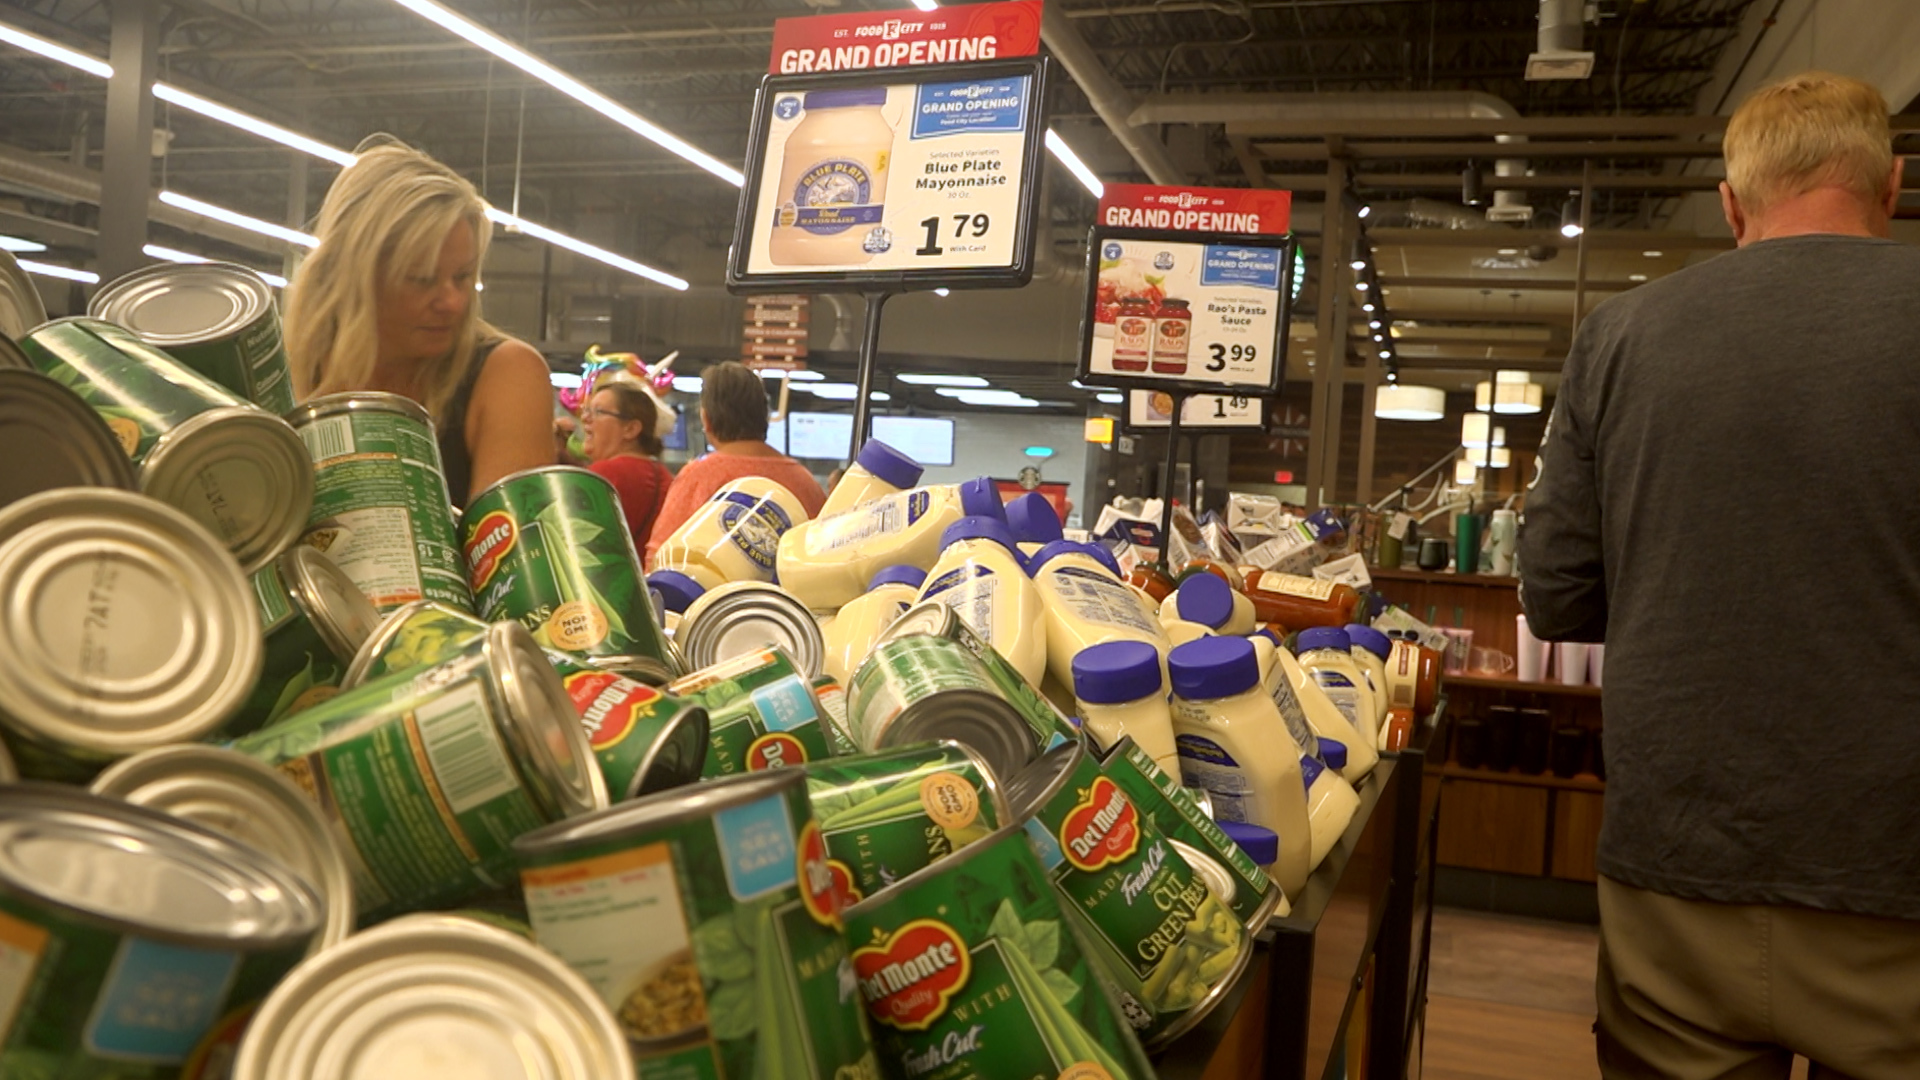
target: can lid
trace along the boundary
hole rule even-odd
[[[1090,646],[1077,652],[1070,663],[1075,696],[1088,704],[1109,705],[1129,703],[1158,695],[1164,697],[1166,688],[1159,651],[1148,643],[1136,641],[1113,641]]]
[[[1345,743],[1325,737],[1319,737],[1315,740],[1320,757],[1327,767],[1337,772],[1344,770],[1349,760],[1349,753]]]
[[[819,624],[805,604],[778,586],[762,582],[732,582],[707,592],[684,613],[674,641],[684,652],[689,672],[766,649],[776,649],[785,654],[808,681],[819,676],[824,669],[825,647]]]
[[[1007,521],[1005,502],[1001,496],[995,483],[991,478],[984,476],[962,482],[958,486],[964,516],[984,516],[993,518],[1005,525]]]
[[[961,519],[945,529],[941,537],[940,545],[943,550],[955,543],[970,540],[983,539],[998,543],[1017,556],[1018,552],[1015,542],[1004,521],[990,516],[968,516]]]
[[[0,334],[17,339],[48,320],[48,315],[37,287],[27,276],[11,253],[0,250]]]
[[[422,405],[403,395],[379,391],[348,391],[311,398],[286,414],[286,419],[297,427],[324,418],[358,412],[385,412],[400,415],[419,423],[431,425],[431,417]]]
[[[1231,839],[1259,866],[1269,866],[1277,861],[1279,852],[1279,838],[1275,832],[1260,826],[1241,822],[1223,821],[1218,823],[1222,831]]]
[[[488,628],[484,647],[491,676],[507,710],[501,726],[534,799],[553,820],[609,806],[607,789],[579,715],[560,677],[529,633],[519,622],[501,621]]]
[[[323,929],[313,942],[313,953],[341,942],[354,931],[355,910],[350,871],[340,844],[317,804],[277,771],[240,752],[216,746],[185,744],[146,751],[117,763],[95,779],[89,789],[95,794],[162,811],[211,830],[281,861],[316,889],[326,907]]]
[[[26,782],[0,787],[0,890],[29,896],[92,923],[135,931],[139,936],[202,948],[255,952],[302,945],[321,928],[324,904],[311,885],[279,862],[206,828],[154,810],[60,785]]]
[[[614,673],[652,687],[662,687],[683,675],[676,658],[659,658],[643,655],[609,655],[592,657],[575,661],[597,669]]]
[[[1005,513],[1011,531],[1018,542],[1045,544],[1061,540],[1063,536],[1062,523],[1051,502],[1040,492],[1035,491],[1021,495],[1006,504]]]
[[[956,612],[938,599],[921,602],[909,608],[890,624],[875,642],[876,646],[906,637],[918,635],[947,636],[949,627],[959,620]]]
[[[141,488],[147,494],[182,509],[223,540],[248,573],[256,572],[293,543],[307,527],[315,489],[313,461],[301,436],[285,421],[252,405],[238,405],[201,412],[169,431],[140,464]]]
[[[1228,583],[1210,574],[1196,573],[1181,583],[1177,591],[1177,610],[1181,618],[1217,630],[1229,622],[1234,614],[1234,591]]]
[[[1350,652],[1351,640],[1344,629],[1329,627],[1315,627],[1301,630],[1296,637],[1297,652],[1301,654],[1318,649],[1332,649],[1343,653]]]
[[[63,751],[105,761],[159,745],[199,740],[214,733],[248,697],[263,665],[262,636],[250,586],[222,544],[178,510],[141,495],[99,488],[46,491],[0,510],[0,594],[10,598],[0,623],[0,701],[5,701],[4,721],[16,734]]]
[[[160,346],[196,344],[236,334],[265,316],[278,323],[270,286],[255,270],[235,264],[211,262],[186,265],[163,262],[134,271],[105,284],[88,303],[88,315],[121,325],[149,343]]]
[[[975,752],[988,767],[996,781],[1003,785],[1029,765],[1038,753],[1032,729],[1012,704],[996,693],[973,689],[955,689],[915,699],[881,731],[872,750],[877,750],[945,739],[960,743]],[[936,604],[950,615],[952,610]]]
[[[1212,852],[1202,850],[1173,837],[1167,837],[1166,842],[1190,867],[1203,881],[1212,895],[1223,904],[1231,905],[1238,892],[1239,884],[1233,873],[1220,863]]]
[[[99,414],[78,395],[50,377],[31,370],[13,370],[0,357],[0,460],[8,464],[0,473],[0,507],[35,493],[56,488],[104,486],[130,491],[138,489],[132,461]]]
[[[5,303],[4,264],[0,264],[0,369],[35,370],[32,361],[17,343],[13,333],[25,333],[25,330],[9,331],[5,326]],[[27,325],[27,330],[38,323]]]
[[[1026,818],[1036,813],[1064,786],[1072,782],[1073,775],[1087,755],[1084,745],[1080,740],[1062,743],[1045,752],[1034,762],[1005,782],[1005,797],[1015,818]]]
[[[300,966],[277,986],[253,1017],[233,1067],[232,1080],[363,1080],[375,1076],[482,1076],[495,1080],[598,1080],[635,1075],[631,1053],[621,1027],[595,990],[556,956],[515,933],[455,914],[405,916],[366,931]]]
[[[895,565],[883,569],[874,575],[868,586],[869,591],[891,584],[903,584],[917,590],[924,585],[927,575],[923,569],[909,565]]]
[[[910,489],[918,485],[924,472],[923,467],[906,454],[878,439],[870,439],[862,445],[855,462],[874,476],[895,488],[903,490]]]
[[[678,570],[662,569],[646,575],[647,585],[659,593],[666,610],[683,615],[690,605],[706,592],[705,588],[692,577]]]
[[[524,861],[564,852],[577,845],[651,830],[685,821],[703,819],[727,809],[786,794],[797,787],[804,789],[806,775],[802,769],[790,768],[742,773],[647,795],[525,833],[513,841],[513,850]]]
[[[1205,700],[1229,697],[1251,690],[1260,683],[1259,667],[1253,645],[1249,639],[1229,636],[1209,636],[1178,646],[1169,653],[1168,665],[1174,694],[1186,700]]]
[[[1350,624],[1343,628],[1349,637],[1350,647],[1363,648],[1383,660],[1387,659],[1391,651],[1391,643],[1384,633],[1362,624]]]
[[[350,663],[381,624],[380,615],[353,581],[326,555],[306,544],[296,544],[276,561],[276,568],[289,593],[304,612],[326,645],[342,663]]]
[[[383,661],[383,675],[402,669],[405,665],[394,665],[388,654],[398,635],[411,621],[429,612],[441,619],[468,625],[477,637],[483,635],[489,624],[470,613],[433,600],[420,600],[410,602],[392,611],[363,642],[342,677],[341,690],[351,690],[367,680],[370,671],[376,661]]]

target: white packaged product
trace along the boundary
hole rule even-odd
[[[929,573],[918,601],[936,601],[950,608],[1034,686],[1042,684],[1047,662],[1047,644],[1044,602],[1027,574],[1004,521],[989,517],[969,515],[950,527],[942,537],[942,554]]]

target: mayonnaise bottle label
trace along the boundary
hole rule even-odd
[[[1311,676],[1335,706],[1357,730],[1367,731],[1360,716],[1360,692],[1352,681],[1339,672],[1323,670],[1311,670]]]
[[[877,224],[882,220],[884,205],[872,201],[874,190],[873,174],[863,162],[844,158],[831,158],[813,164],[802,173],[792,194],[793,221],[781,221],[817,235],[836,235],[856,226]],[[887,152],[881,150],[877,169],[885,171]]]
[[[937,600],[954,610],[967,625],[997,649],[1003,644],[994,640],[994,602],[1000,583],[998,576],[990,567],[970,563],[954,569],[929,582],[921,595],[921,600]]]
[[[1276,664],[1269,685],[1270,695],[1288,731],[1302,754],[1312,757],[1318,757],[1318,742],[1308,722],[1305,711],[1293,689],[1286,672],[1280,665]]]
[[[1186,786],[1200,788],[1210,794],[1216,819],[1245,823],[1251,820],[1249,804],[1254,796],[1252,781],[1237,761],[1218,743],[1199,735],[1181,734],[1176,737],[1182,781]]]
[[[1106,626],[1119,627],[1157,637],[1162,631],[1147,618],[1135,596],[1127,587],[1101,572],[1068,566],[1047,571],[1056,596],[1076,616],[1084,621]]]
[[[931,504],[932,495],[925,491],[912,491],[882,497],[835,516],[817,521],[806,533],[803,547],[806,555],[813,556],[854,546],[876,537],[900,532],[925,517]]]
[[[780,537],[793,526],[791,519],[783,509],[770,499],[765,499],[740,492],[728,492],[716,498],[726,504],[721,507],[720,520],[727,531],[728,539],[749,559],[764,570],[772,571],[775,566]]]

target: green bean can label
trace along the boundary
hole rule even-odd
[[[1004,807],[983,764],[956,744],[929,744],[849,758],[837,758],[807,767],[809,794],[833,867],[850,881],[856,898],[863,898],[980,840],[1007,823]]]
[[[761,649],[697,672],[667,686],[668,693],[700,702],[709,714],[709,748],[703,772],[704,779],[799,765],[829,757],[824,714],[807,680],[782,652]]]
[[[511,840],[548,822],[522,781],[500,729],[502,709],[493,694],[483,656],[479,652],[418,677],[405,672],[367,684],[234,743],[234,748],[281,770],[321,805],[342,839],[364,925],[407,911],[456,904],[512,881]]]
[[[633,1043],[640,1080],[880,1080],[838,922],[843,898],[831,893],[820,836],[798,787],[647,832],[581,842],[563,852],[525,856],[521,879],[536,940],[582,974],[604,999]]]
[[[698,761],[703,760],[707,744],[685,745],[686,739],[698,739],[704,729],[698,725],[684,732],[677,724],[689,704],[622,675],[590,668],[556,664],[567,692],[587,732],[589,743],[610,793],[616,800],[698,779]],[[663,738],[672,745],[661,747]]]
[[[1100,768],[1141,809],[1152,826],[1166,836],[1212,855],[1235,879],[1236,887],[1230,908],[1244,926],[1263,922],[1265,913],[1271,909],[1278,889],[1262,869],[1208,817],[1178,780],[1161,769],[1150,755],[1127,738],[1111,752]]]
[[[546,647],[582,656],[644,656],[667,663],[670,655],[639,568],[639,560],[614,488],[604,478],[583,469],[553,466],[511,476],[476,496],[463,515],[463,554],[478,613],[489,621],[518,620]]]
[[[251,578],[264,636],[264,663],[254,690],[225,730],[230,737],[246,734],[328,700],[339,693],[348,664],[335,656],[313,623],[293,602],[275,565],[269,564]]]
[[[115,324],[93,319],[69,319],[46,324],[22,338],[19,346],[37,368],[77,394],[102,417],[125,453],[138,465],[144,462],[165,434],[204,411],[240,404],[241,398]]]
[[[1155,1074],[1101,981],[1020,830],[1009,829],[853,908],[846,914],[853,972],[873,1025],[874,1037],[889,1076],[941,1080],[1149,1080]]]
[[[474,607],[454,528],[450,503],[433,429],[425,420],[393,409],[357,409],[295,422],[315,464],[315,502],[303,540],[326,554],[347,574],[383,616],[410,602],[428,598],[467,611]]]

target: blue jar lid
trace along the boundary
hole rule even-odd
[[[1251,637],[1263,637],[1270,641],[1277,647],[1284,647],[1284,642],[1281,636],[1270,628],[1263,627],[1255,631]]]
[[[898,489],[906,490],[918,485],[924,471],[922,466],[900,451],[877,439],[869,439],[861,448],[856,458],[856,464],[884,482]]]
[[[1344,771],[1349,759],[1348,748],[1343,742],[1322,737],[1315,740],[1317,744],[1320,758],[1324,761],[1327,767],[1337,771]]]
[[[804,95],[803,107],[808,110],[860,106],[884,106],[887,98],[886,87],[839,90],[813,91]]]
[[[883,569],[874,575],[868,586],[869,591],[890,584],[905,584],[917,590],[922,587],[927,576],[925,571],[917,567],[909,565],[895,565]]]
[[[986,516],[970,516],[962,518],[942,532],[940,545],[942,549],[961,541],[977,539],[985,539],[999,543],[1018,557],[1019,553],[1012,536],[1005,523],[998,519]]]
[[[1177,590],[1177,611],[1182,619],[1218,629],[1231,620],[1234,610],[1234,591],[1229,584],[1210,574],[1197,572],[1181,583]]]
[[[1028,559],[1028,568],[1031,575],[1038,575],[1045,564],[1056,558],[1071,554],[1086,554],[1082,545],[1067,540],[1058,540],[1045,544]]]
[[[1361,647],[1385,661],[1391,653],[1391,642],[1386,635],[1370,627],[1359,624],[1349,624],[1344,629],[1349,638],[1350,647]]]
[[[1008,523],[1005,504],[993,480],[986,476],[962,482],[958,486],[964,516],[984,516],[993,518],[1004,524]]]
[[[1249,639],[1230,636],[1212,636],[1198,639],[1173,649],[1167,659],[1174,693],[1186,700],[1205,700],[1231,697],[1259,686],[1260,676],[1255,650]]]
[[[1115,641],[1089,646],[1075,654],[1071,666],[1075,696],[1081,700],[1094,705],[1118,705],[1164,695],[1165,689],[1158,649],[1146,643],[1135,641]]]
[[[1030,492],[1006,503],[1005,513],[1012,532],[1018,542],[1046,544],[1063,539],[1063,528],[1059,517],[1050,501],[1039,492]]]
[[[1299,761],[1303,784],[1309,791],[1312,785],[1330,766],[1309,753],[1301,756]]]
[[[1092,541],[1082,545],[1089,555],[1109,569],[1117,579],[1125,580],[1125,576],[1121,570],[1119,564],[1112,551],[1104,544],[1097,541]]]
[[[1218,823],[1222,831],[1231,839],[1257,864],[1264,867],[1277,862],[1279,851],[1279,836],[1274,832],[1261,826],[1240,822],[1223,821]]]
[[[646,577],[648,586],[659,593],[667,610],[682,615],[706,590],[693,578],[678,571],[664,569],[655,571]]]
[[[1296,638],[1297,652],[1303,654],[1312,650],[1325,648],[1334,649],[1344,653],[1350,651],[1351,641],[1346,631],[1338,628],[1318,627],[1300,631]]]

